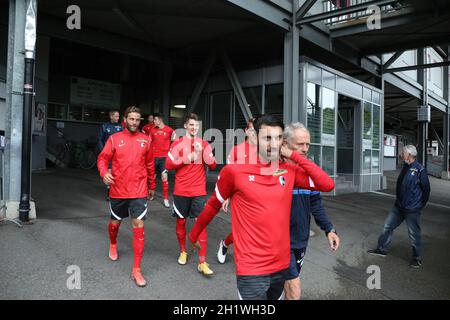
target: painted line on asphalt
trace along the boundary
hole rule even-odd
[[[430,205],[446,209],[450,209],[450,206],[448,206],[431,202],[428,202],[427,205]],[[373,193],[381,195],[390,197],[395,199],[396,197],[396,196],[389,194],[381,192],[375,191],[371,191],[371,193]]]

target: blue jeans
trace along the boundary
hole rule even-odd
[[[394,206],[389,212],[388,216],[385,221],[383,233],[380,236],[378,240],[378,247],[381,251],[386,252],[387,248],[392,240],[393,232],[405,219],[407,224],[409,238],[412,246],[413,257],[417,259],[421,259],[421,238],[420,217],[421,213],[420,211],[408,213],[403,213],[399,211],[397,207]]]

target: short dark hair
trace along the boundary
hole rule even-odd
[[[185,122],[185,124],[189,122],[189,120],[192,120],[190,119],[197,121],[199,121],[199,119],[198,115],[194,113],[192,113],[188,114],[185,118],[184,124]]]
[[[142,115],[140,108],[139,108],[135,106],[130,106],[126,109],[125,114],[125,118],[127,118],[129,113],[140,113],[138,114]]]
[[[114,109],[109,111],[109,116],[111,116],[116,113],[119,113],[120,116],[120,114],[119,110]]]
[[[259,131],[262,125],[264,125],[274,127],[280,127],[284,132],[284,123],[273,116],[271,115],[263,115],[259,117],[258,117],[254,123],[254,128],[257,134],[259,134]]]
[[[153,113],[153,116],[154,118],[159,117],[157,118],[163,119],[163,115],[159,113]]]

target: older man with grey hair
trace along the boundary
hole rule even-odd
[[[384,229],[378,240],[378,245],[376,249],[367,251],[370,253],[381,256],[386,256],[387,252],[387,248],[391,242],[394,230],[405,220],[407,224],[409,237],[412,247],[412,259],[410,265],[411,267],[418,268],[422,265],[420,215],[421,217],[421,211],[425,206],[429,198],[430,190],[430,186],[427,171],[421,164],[416,161],[417,151],[415,146],[411,145],[407,145],[403,149],[400,155],[405,164],[397,180],[395,205],[390,211],[384,225]]]
[[[320,192],[297,188],[294,187],[291,207],[290,228],[290,243],[291,247],[290,254],[290,266],[285,272],[285,280],[284,291],[286,300],[298,300],[301,296],[301,283],[300,274],[307,248],[310,232],[310,225],[311,215],[313,216],[316,223],[324,232],[328,240],[331,251],[336,251],[339,246],[340,240],[333,225],[324,209]],[[310,131],[302,124],[297,122],[291,124],[286,127],[284,133],[285,145],[291,150],[300,153],[302,156],[307,157],[310,145]]]

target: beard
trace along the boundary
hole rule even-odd
[[[128,131],[133,133],[137,132],[138,128],[138,126],[136,125],[132,126],[134,125],[129,125],[127,122],[126,127]]]

